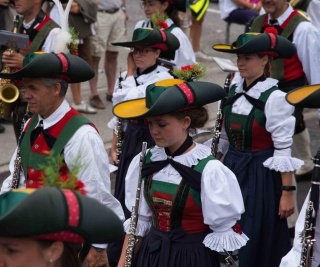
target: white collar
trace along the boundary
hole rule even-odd
[[[291,5],[288,4],[288,7],[284,13],[282,14],[277,18],[276,18],[280,26],[281,25],[282,25],[294,10]],[[270,14],[268,14],[268,23],[270,19]]]

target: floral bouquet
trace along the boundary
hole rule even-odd
[[[67,167],[63,160],[63,156],[54,157],[50,155],[47,160],[46,164],[40,165],[40,168],[44,173],[43,177],[41,177],[42,183],[41,181],[43,187],[58,187],[64,189],[70,189],[84,195],[87,193],[84,183],[82,181],[78,180],[77,175],[79,171],[81,165],[77,162],[71,166],[70,171]]]
[[[166,22],[167,18],[168,20],[168,16],[165,12],[159,13],[161,12],[156,12],[152,14],[150,20],[152,23],[154,28],[157,29],[164,29],[164,30],[168,29],[168,24]]]
[[[181,67],[181,69],[174,68],[172,71],[172,74],[176,77],[181,79],[185,81],[196,81],[203,77],[205,75],[206,71],[206,67],[202,66],[198,63],[197,63],[193,65],[188,65]]]

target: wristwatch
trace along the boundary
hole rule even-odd
[[[98,252],[102,252],[101,251],[105,250],[105,248],[101,248],[93,246],[90,246]]]
[[[281,187],[283,191],[295,191],[296,190],[296,186],[284,186],[284,185]]]

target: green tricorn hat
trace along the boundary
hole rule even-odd
[[[0,73],[0,78],[9,79],[21,80],[23,78],[60,78],[70,83],[76,83],[83,82],[89,80],[94,77],[95,73],[88,63],[78,56],[73,55],[69,54],[59,53],[52,53],[35,52],[26,55],[23,62],[23,67],[19,70],[15,72],[9,73]]]
[[[223,44],[215,44],[212,48],[217,51],[235,54],[245,54],[256,53],[270,55],[276,58],[290,58],[296,53],[296,49],[292,42],[283,37],[276,35],[272,33],[246,33],[238,36],[237,40],[231,45]]]
[[[317,85],[311,85],[298,88],[295,89],[291,91],[286,94],[286,99],[291,105],[299,107],[308,108],[320,108],[320,84],[315,84]]]
[[[114,106],[113,111],[114,115],[123,119],[140,119],[176,112],[181,110],[190,109],[194,107],[201,106],[220,100],[226,96],[225,90],[217,84],[206,82],[184,82],[183,80],[175,79],[166,79],[150,85],[146,89],[146,97],[144,98],[122,102]]]
[[[174,59],[175,55],[175,51],[180,47],[180,43],[178,39],[171,33],[167,31],[163,30],[156,29],[150,28],[138,28],[133,31],[132,41],[126,42],[112,43],[112,45],[118,46],[129,47],[142,46],[147,47],[151,47],[156,48],[161,50],[160,58]]]
[[[32,189],[18,189],[5,193],[0,196],[0,236],[17,238],[22,237],[69,242],[108,243],[120,239],[124,235],[122,223],[115,213],[94,199],[77,193],[71,190],[54,187],[47,187],[36,190]]]

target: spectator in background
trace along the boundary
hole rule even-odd
[[[235,23],[245,25],[245,32],[247,32],[249,28],[249,26],[252,20],[259,15],[259,12],[261,8],[261,1],[259,0],[252,0],[248,1],[244,0],[220,0],[219,3],[219,7],[221,14],[221,19],[222,19],[228,23]]]
[[[78,49],[77,54],[81,57],[87,62],[91,65],[91,41],[90,37],[94,34],[93,29],[92,23],[96,20],[97,9],[97,5],[95,1],[74,0],[72,3],[69,16],[69,26],[74,27],[75,31],[78,35]],[[81,92],[81,84],[77,83],[70,86],[73,99],[72,107],[80,112],[90,114],[94,114],[97,112],[95,108],[90,106],[83,100]],[[59,10],[57,6],[53,3],[49,2],[45,2],[43,8],[48,15],[58,24],[61,25]],[[103,109],[105,107],[100,98],[100,100],[95,101],[97,107]],[[66,0],[59,0],[65,6],[68,1]],[[92,95],[96,95],[98,92],[91,92]]]
[[[189,0],[191,12],[191,18],[190,37],[195,55],[198,62],[208,62],[213,61],[213,58],[207,55],[202,51],[201,50],[201,45],[200,47],[202,32],[202,26],[205,16],[207,10],[209,5],[209,0],[198,0],[200,1]]]
[[[102,56],[104,57],[104,66],[105,74],[107,79],[106,98],[107,101],[112,101],[112,98],[116,81],[117,69],[117,60],[120,49],[121,48],[111,45],[111,43],[125,41],[126,37],[126,21],[128,18],[125,6],[125,0],[100,0],[98,5],[97,26],[98,24],[97,34],[92,37],[92,66],[96,74],[94,78],[89,81],[91,92],[97,92],[98,74],[99,63]],[[90,102],[94,105],[94,100]]]

